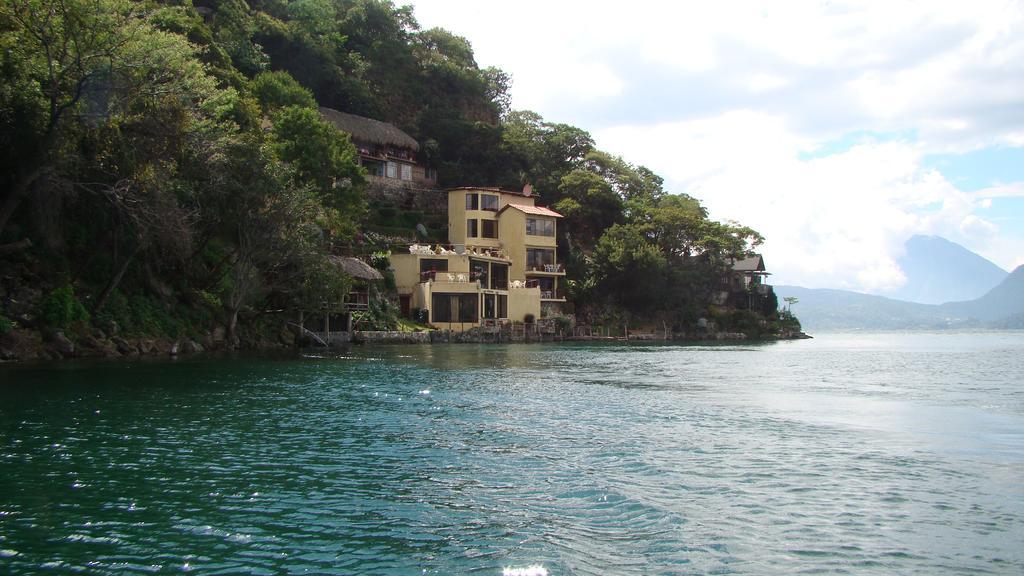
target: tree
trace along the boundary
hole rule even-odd
[[[0,5],[0,44],[4,82],[0,94],[0,136],[4,149],[11,152],[3,162],[3,201],[0,207],[0,234],[22,202],[31,195],[43,193],[55,179],[66,175],[77,156],[73,147],[82,131],[128,119],[148,107],[143,103],[179,99],[192,111],[215,108],[222,95],[194,57],[194,49],[181,36],[156,29],[144,17],[141,4],[124,0],[11,0]]]
[[[799,302],[798,298],[794,296],[787,296],[782,299],[787,303],[787,311],[791,312],[792,305],[793,305]]]
[[[559,192],[562,198],[553,207],[565,216],[564,225],[567,235],[574,241],[588,247],[592,246],[605,230],[622,219],[622,202],[609,183],[599,175],[583,169],[576,169],[563,177],[559,186]]]
[[[594,248],[592,260],[592,274],[598,287],[627,309],[639,311],[649,311],[659,306],[659,296],[665,291],[664,276],[667,263],[660,251],[649,242],[641,229],[633,225],[614,224],[602,235]]]
[[[292,106],[315,109],[317,105],[312,93],[296,81],[291,75],[284,71],[277,71],[273,72],[264,72],[255,76],[251,83],[251,92],[256,97],[265,113],[271,113],[281,108]]]
[[[335,236],[344,239],[351,236],[365,209],[361,193],[366,181],[363,170],[358,164],[357,153],[347,134],[341,132],[328,122],[324,121],[316,110],[297,106],[289,106],[281,110],[274,118],[274,150],[279,158],[293,166],[297,185],[309,185],[317,192],[324,211],[321,215],[321,224]]]

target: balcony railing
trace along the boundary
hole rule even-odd
[[[420,274],[421,282],[431,281],[455,283],[463,283],[478,282],[477,278],[467,272],[457,272],[435,271],[432,270],[428,271],[422,271]]]
[[[508,255],[503,249],[472,247],[463,245],[445,244],[425,245],[413,244],[408,246],[409,254],[430,256],[443,255],[466,255],[476,257],[485,257],[505,260],[509,260]]]
[[[564,273],[565,271],[563,264],[528,264],[529,268],[527,272],[559,273]]]

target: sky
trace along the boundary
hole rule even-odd
[[[747,2],[558,1],[414,0],[415,14],[422,28],[443,27],[470,40],[479,66],[498,66],[512,76],[512,107],[539,112],[547,121],[571,124],[591,132],[599,148],[653,170],[666,179],[666,190],[698,197],[716,219],[739,221],[767,237],[761,250],[775,283],[888,294],[907,281],[897,263],[906,240],[914,234],[939,235],[975,251],[1008,271],[1024,263],[1024,1],[901,1],[854,3],[827,1]]]

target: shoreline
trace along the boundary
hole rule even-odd
[[[779,341],[809,339],[813,337],[801,332],[754,338],[740,332],[674,333],[667,338],[662,334],[637,333],[627,336],[563,336],[557,333],[527,333],[512,335],[495,331],[470,330],[462,332],[439,330],[410,332],[394,331],[363,331],[330,333],[327,346],[318,346],[310,340],[283,330],[276,340],[262,338],[246,341],[235,347],[227,346],[225,341],[216,334],[209,335],[200,342],[191,338],[170,339],[165,337],[135,337],[107,336],[97,331],[71,339],[60,330],[45,338],[39,331],[18,329],[0,335],[0,364],[26,364],[84,360],[110,360],[200,357],[268,352],[288,353],[309,350],[333,351],[349,349],[353,346],[463,344],[519,344],[588,342],[625,344],[640,343],[692,343],[737,342],[764,343]]]

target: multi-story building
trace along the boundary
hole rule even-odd
[[[565,301],[563,289],[565,273],[562,265],[558,263],[556,235],[558,212],[537,205],[528,185],[521,193],[493,188],[466,187],[448,190],[449,246],[411,246],[408,254],[392,254],[391,259],[403,313],[409,314],[417,309],[426,311],[428,322],[440,328],[459,330],[504,321],[529,321],[558,313]]]

